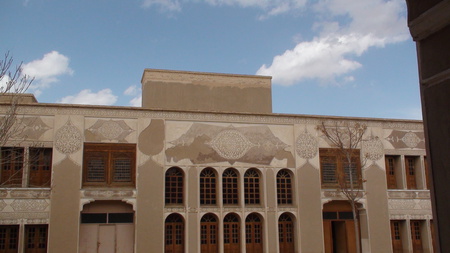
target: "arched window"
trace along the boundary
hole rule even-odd
[[[223,204],[226,205],[237,205],[239,202],[238,181],[238,177],[237,173],[234,169],[231,168],[227,169],[223,172],[222,180],[222,184]]]
[[[292,183],[291,174],[285,169],[281,170],[277,173],[277,200],[278,204],[292,204],[293,200],[292,191]]]
[[[200,174],[200,204],[205,205],[215,205],[216,203],[216,175],[215,171],[211,168],[204,168]]]
[[[172,167],[166,171],[165,178],[165,203],[168,204],[183,204],[183,173],[180,168],[174,167]]]
[[[244,176],[244,186],[245,204],[260,204],[260,176],[256,169],[251,168],[247,170]]]
[[[206,214],[202,217],[201,222],[201,252],[204,253],[214,253],[218,252],[218,221],[215,215],[211,214]]]
[[[278,222],[279,244],[279,251],[285,253],[294,253],[295,248],[294,239],[294,224],[290,215],[285,213],[280,216]]]
[[[263,226],[261,220],[258,214],[253,213],[248,215],[245,221],[246,243],[246,252],[249,253],[262,253],[263,251],[263,234],[262,236]]]
[[[224,241],[224,253],[231,253],[240,252],[240,230],[239,219],[237,215],[235,214],[229,214],[225,216],[223,225],[224,227],[223,233],[224,233],[223,237]]]
[[[184,252],[184,221],[180,214],[171,214],[166,218],[165,223],[165,253],[180,253]]]

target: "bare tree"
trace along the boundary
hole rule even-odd
[[[9,52],[5,52],[4,58],[0,59],[0,104],[3,108],[0,117],[0,147],[9,146],[18,146],[21,139],[26,138],[20,135],[23,131],[22,117],[18,115],[18,108],[24,93],[25,93],[35,79],[23,73],[22,62],[14,67],[14,61]],[[17,186],[21,181],[21,177],[26,160],[24,156],[23,148],[17,147],[12,147],[1,150],[1,164],[2,172],[0,186],[9,185]],[[9,169],[8,173],[4,172]]]
[[[364,135],[367,129],[367,126],[361,123],[345,121],[335,121],[331,122],[322,122],[322,124],[317,126],[316,129],[323,134],[326,139],[334,149],[339,160],[342,159],[343,166],[343,170],[341,173],[337,173],[338,190],[346,197],[351,206],[353,215],[356,243],[356,249],[358,253],[361,253],[361,246],[359,226],[359,222],[358,201],[365,196],[363,185],[364,181],[360,169],[364,164],[366,160],[366,156],[364,155],[360,158],[360,150]]]

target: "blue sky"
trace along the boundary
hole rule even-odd
[[[46,0],[4,0],[0,12],[0,31],[2,35],[0,53],[10,51],[17,63],[23,62],[23,72],[36,78],[29,92],[35,94],[39,102],[140,106],[140,80],[144,69],[148,68],[272,76],[273,111],[277,113],[309,114],[364,117],[416,119],[421,118],[416,52],[406,24],[406,5],[404,0],[179,0],[80,0],[67,1]]]

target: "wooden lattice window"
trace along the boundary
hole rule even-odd
[[[391,220],[391,235],[393,252],[396,253],[404,252],[403,251],[402,235],[401,230],[401,221],[397,220]]]
[[[184,223],[183,219],[180,215],[176,214],[171,214],[166,218],[165,225],[165,252],[170,253],[180,253],[184,252]]]
[[[416,176],[416,165],[415,167],[416,161],[416,157],[410,156],[406,156],[405,159],[405,167],[406,171],[407,187],[409,189],[417,189]]]
[[[211,168],[207,168],[202,170],[200,174],[200,204],[205,205],[215,205],[216,203],[216,175],[215,171]]]
[[[46,225],[26,225],[25,228],[25,253],[46,253],[47,251],[47,242],[48,226]]]
[[[225,170],[222,177],[222,184],[223,204],[226,205],[237,205],[239,201],[238,182],[238,176],[235,170],[230,168],[226,170]]]
[[[277,173],[277,198],[278,204],[291,204],[293,203],[292,188],[292,181],[291,174],[285,169],[281,170]]]
[[[165,178],[165,203],[168,204],[183,204],[183,195],[184,197],[183,188],[183,174],[180,168],[174,167],[172,167],[166,171]]]
[[[29,187],[49,187],[51,182],[52,158],[52,148],[29,148],[29,160],[30,164],[29,169],[29,181],[28,183]]]
[[[361,179],[361,170],[359,150],[354,150],[350,161],[336,149],[320,149],[320,157],[321,175],[322,187],[327,188],[337,188],[335,187],[349,188],[352,180],[353,184],[353,187],[361,187],[362,180]]]
[[[134,186],[135,182],[136,144],[96,144],[86,143],[84,146],[84,157],[83,186]]]
[[[385,159],[386,171],[387,185],[388,189],[396,189],[397,187],[396,177],[395,158],[394,156],[386,156]]]
[[[245,204],[260,204],[260,176],[256,169],[248,169],[245,174],[244,177],[244,188]]]
[[[18,147],[1,147],[1,177],[0,185],[4,187],[22,187],[22,179],[24,163],[24,148]]]
[[[19,226],[17,225],[1,225],[0,228],[0,252],[3,253],[17,253],[18,251],[18,246]]]

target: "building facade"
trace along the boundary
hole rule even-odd
[[[337,184],[339,177],[347,173],[342,161],[317,127],[323,123],[356,122],[367,126],[363,141],[357,152],[356,178],[361,179],[364,194],[358,202],[361,244],[362,252],[433,252],[433,223],[426,161],[422,121],[277,114],[271,112],[271,77],[174,71],[146,69],[142,78],[143,108],[38,103],[31,98],[20,104],[18,123],[20,130],[1,149],[0,252],[87,252],[174,252],[262,252],[266,253],[315,252],[355,252],[356,244],[354,222],[350,205]],[[0,107],[4,113],[9,106],[6,100]]]

